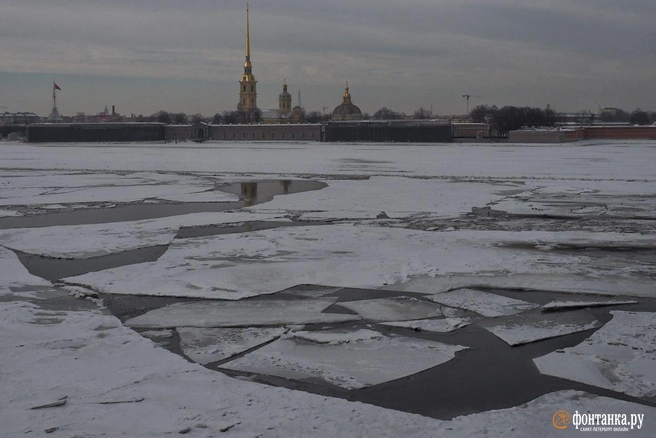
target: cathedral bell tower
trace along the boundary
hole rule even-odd
[[[257,82],[252,72],[252,67],[250,59],[250,34],[249,11],[249,6],[247,3],[246,53],[244,67],[244,72],[240,80],[239,102],[237,108],[240,111],[249,112],[257,108]]]
[[[288,92],[288,88],[285,80],[283,87],[283,92],[279,96],[279,112],[281,115],[285,115],[289,114],[292,110],[292,95]]]

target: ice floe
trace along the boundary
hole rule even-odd
[[[605,301],[553,301],[542,306],[541,308],[543,312],[557,311],[562,310],[570,310],[583,308],[587,308],[611,306],[637,304],[640,302],[633,300],[609,300]]]
[[[451,360],[457,352],[462,350],[466,347],[404,337],[391,337],[369,330],[362,330],[352,333],[345,331],[332,330],[325,332],[294,332],[291,336],[281,339],[222,366],[227,369],[271,375],[298,380],[308,380],[319,379],[345,389],[357,389],[408,376]]]
[[[206,364],[223,360],[251,349],[280,337],[286,330],[280,327],[268,328],[196,328],[182,327],[177,329],[180,337],[180,346],[185,354],[194,361],[202,364]]]
[[[166,253],[156,262],[121,267],[69,278],[65,281],[89,286],[96,290],[109,293],[237,299],[280,291],[301,284],[320,284],[338,287],[375,288],[387,285],[398,285],[417,277],[479,273],[492,277],[497,273],[510,277],[509,273],[553,273],[566,274],[572,271],[585,269],[580,257],[566,254],[545,254],[497,247],[493,244],[496,239],[508,237],[513,233],[478,231],[459,231],[447,233],[431,233],[405,229],[345,224],[270,229],[247,233],[174,240]]]
[[[476,320],[472,318],[445,318],[441,319],[430,319],[406,321],[386,322],[380,323],[386,326],[404,328],[419,331],[423,331],[439,333],[443,333],[450,332],[468,325]]]
[[[572,312],[558,313],[546,315],[539,312],[530,312],[511,316],[492,319],[479,322],[479,325],[485,328],[511,346],[524,344],[555,337],[579,332],[601,327],[601,323],[590,313],[583,311],[576,311]]]
[[[506,271],[501,275],[495,275],[488,272],[478,274],[454,275],[439,277],[419,277],[410,279],[407,283],[384,287],[390,290],[423,293],[439,293],[460,288],[478,288],[528,290],[558,292],[578,294],[589,294],[615,296],[619,295],[640,296],[652,297],[656,296],[656,287],[652,279],[636,276],[604,275],[596,277],[564,273],[515,273],[508,276]],[[572,266],[572,269],[577,269],[581,266]]]
[[[54,257],[87,258],[139,248],[169,244],[175,237],[180,227],[189,227],[258,221],[274,220],[286,222],[290,220],[276,216],[239,212],[229,213],[198,213],[129,222],[45,227],[41,228],[25,228],[0,230],[0,239],[5,246],[28,253]]]
[[[340,301],[339,305],[357,313],[366,319],[373,321],[392,321],[413,320],[444,316],[439,305],[411,297],[402,296],[402,297],[341,302]]]
[[[625,393],[632,396],[656,401],[656,330],[654,326],[656,313],[640,312],[610,311],[614,318],[581,344],[534,359],[541,373]]]
[[[3,179],[12,183],[0,189],[0,205],[28,205],[65,204],[85,202],[131,202],[154,198],[175,200],[182,199],[188,195],[195,196],[199,193],[214,188],[215,184],[211,179],[190,175],[154,172],[113,173],[64,172],[46,172],[41,173],[17,175],[5,174]],[[203,200],[217,201],[236,201],[238,197],[228,193],[213,191],[204,194]]]
[[[538,305],[520,300],[517,300],[494,294],[471,289],[459,289],[426,297],[433,301],[447,306],[465,309],[486,317],[495,317],[513,315],[519,313],[538,307]]]
[[[50,282],[39,277],[31,275],[21,263],[16,255],[11,251],[0,245],[0,295],[11,293],[10,288],[21,288],[27,286],[53,286]]]
[[[290,300],[272,300],[268,299],[237,301],[203,301],[188,303],[178,303],[169,305],[130,319],[125,322],[127,326],[137,328],[210,327],[237,327],[338,322],[359,320],[360,316],[329,313],[321,313],[338,300],[334,298],[318,298],[316,299]]]
[[[385,177],[375,176],[366,180],[358,181],[338,180],[330,181],[329,186],[318,192],[300,193],[290,197],[278,197],[268,203],[250,207],[249,210],[262,212],[293,211],[303,219],[340,219],[349,218],[354,219],[363,218],[374,219],[381,211],[385,211],[391,218],[402,218],[425,212],[431,212],[431,217],[456,217],[469,211],[473,206],[484,205],[493,200],[498,200],[502,196],[494,194],[501,188],[490,184],[471,182],[463,182],[435,179],[424,180],[395,177]],[[386,196],[371,196],[372,192],[384,192]]]

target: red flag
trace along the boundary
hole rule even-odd
[[[60,86],[58,86],[55,82],[54,85],[55,90],[61,90]]]

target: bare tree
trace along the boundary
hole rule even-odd
[[[431,119],[432,117],[431,111],[424,108],[425,107],[421,107],[415,111],[413,115],[413,119]]]
[[[373,116],[373,119],[380,120],[389,120],[402,119],[404,114],[398,113],[385,107],[383,107],[376,111]]]

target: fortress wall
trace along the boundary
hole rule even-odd
[[[238,141],[322,141],[322,126],[319,124],[252,124],[248,125],[210,125],[210,138],[213,140]]]

